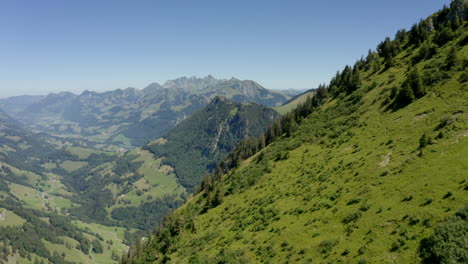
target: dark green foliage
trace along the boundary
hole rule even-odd
[[[423,149],[424,148],[430,144],[432,144],[432,141],[430,137],[427,133],[424,133],[421,137],[419,141],[419,149]]]
[[[413,196],[411,195],[409,196],[404,197],[402,201],[404,202],[411,201],[413,198]]]
[[[113,172],[119,176],[123,176],[128,173],[135,173],[138,169],[141,166],[142,162],[134,162],[133,160],[138,157],[130,155],[126,155],[123,157],[121,157],[115,160],[115,165],[113,169]],[[135,179],[135,181],[137,180],[139,179]]]
[[[136,228],[147,231],[152,229],[156,225],[160,223],[165,215],[174,209],[181,205],[181,201],[173,196],[164,196],[166,197],[149,202],[144,203],[137,207],[122,207],[114,209],[111,214],[112,218],[119,221],[119,224],[124,226],[128,228]]]
[[[409,42],[410,44],[419,45],[419,44],[424,42],[425,41],[429,38],[429,26],[427,21],[425,20],[421,20],[418,24],[414,24],[411,29],[409,35]]]
[[[445,44],[452,39],[454,34],[453,33],[452,28],[449,26],[447,25],[442,28],[442,29],[437,31],[434,38],[434,42],[441,46]]]
[[[349,223],[357,221],[362,215],[362,213],[361,211],[357,211],[357,212],[352,213],[343,218],[342,222],[345,224],[349,224]]]
[[[350,205],[359,203],[360,201],[360,199],[355,199],[357,198],[353,199],[352,199],[347,202],[346,205]]]
[[[418,67],[414,67],[409,73],[407,78],[405,82],[407,83],[412,90],[416,98],[420,98],[426,94],[426,90],[423,83],[422,76]]]
[[[366,59],[365,69],[369,71],[370,70],[372,70],[372,72],[376,72],[380,70],[380,64],[379,57],[377,53],[372,51],[373,50],[369,50]]]
[[[408,74],[407,78],[403,83],[401,89],[398,91],[394,101],[393,102],[393,107],[396,109],[406,106],[412,102],[416,99],[420,98],[426,94],[426,88],[425,88],[422,76],[418,67],[414,67]]]
[[[384,58],[384,60],[387,64],[389,60],[397,55],[401,50],[401,43],[398,41],[392,41],[388,36],[386,39],[377,46],[377,50],[380,57]]]
[[[413,90],[409,85],[408,83],[404,83],[400,90],[399,90],[393,103],[394,107],[398,107],[405,106],[409,104],[413,101],[414,101],[416,97],[415,96]]]
[[[47,214],[36,210],[23,208],[19,203],[9,198],[0,202],[0,207],[10,210],[26,220],[27,222],[21,226],[17,227],[0,227],[0,240],[12,247],[12,251],[18,251],[21,257],[26,258],[29,253],[34,253],[42,257],[47,259],[52,263],[70,263],[63,259],[63,256],[51,254],[40,239],[44,239],[54,244],[64,244],[63,240],[58,236],[67,236],[76,240],[81,244],[91,243],[83,235],[84,230],[79,229],[74,226],[69,218],[63,216],[59,216],[52,213]],[[86,254],[88,254],[89,248],[78,248]],[[42,220],[41,217],[49,217],[49,224]]]
[[[361,79],[360,74],[357,67],[352,68],[347,65],[341,73],[338,72],[335,77],[331,80],[330,85],[330,92],[335,96],[343,92],[344,93],[349,94],[361,87]]]
[[[333,249],[338,243],[338,241],[336,240],[323,240],[319,245],[320,251],[322,254],[326,254],[331,252]]]
[[[448,55],[446,59],[446,67],[449,71],[450,70],[459,66],[460,64],[460,58],[458,57],[457,50],[456,46],[453,46],[450,50]]]
[[[443,197],[443,199],[446,199],[452,196],[453,195],[452,192],[450,192],[450,191],[446,193]]]
[[[420,61],[429,59],[437,53],[437,45],[436,45],[429,40],[427,40],[421,44],[418,54],[416,55],[414,59],[414,63],[416,63]]]
[[[158,157],[164,157],[164,163],[174,168],[177,177],[182,185],[192,191],[199,186],[202,176],[207,173],[215,171],[217,163],[221,161],[241,140],[251,137],[259,136],[264,133],[266,129],[279,115],[275,111],[256,104],[246,104],[234,103],[220,97],[216,97],[208,106],[194,114],[164,136],[169,141],[164,144],[153,143],[142,147],[154,153]]]
[[[137,156],[125,155],[116,159],[116,157],[103,154],[92,154],[86,159],[88,165],[70,173],[64,173],[63,183],[67,185],[70,189],[80,193],[82,195],[73,198],[75,202],[82,206],[70,209],[72,214],[86,220],[92,220],[102,224],[116,224],[108,219],[106,208],[114,204],[114,196],[110,190],[103,188],[108,184],[113,183],[125,186],[129,186],[143,177],[137,171],[142,163],[133,161]],[[114,160],[115,164],[112,175],[104,177],[98,171],[94,170],[95,166]],[[125,178],[121,176],[127,176]]]
[[[420,255],[423,260],[423,263],[468,263],[468,243],[466,243],[466,239],[468,236],[468,204],[453,216],[447,219],[445,223],[438,225],[435,229],[434,234],[427,238],[421,241],[420,250]]]
[[[101,243],[98,239],[94,239],[92,242],[92,250],[93,252],[98,254],[102,254],[104,249],[103,248],[102,244]]]

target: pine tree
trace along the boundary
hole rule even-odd
[[[455,14],[455,15],[452,25],[452,29],[454,30],[458,29],[461,25],[461,23],[460,18],[458,14]]]
[[[348,93],[350,93],[360,88],[362,84],[362,80],[361,79],[360,74],[357,68],[355,67],[353,70],[349,86]]]
[[[458,56],[457,51],[455,46],[453,46],[450,50],[446,59],[446,68],[449,70],[453,68],[458,66],[460,61],[460,60]]]
[[[417,56],[415,58],[415,63],[419,61],[429,59],[437,53],[437,46],[430,41],[431,40],[427,40],[422,43]]]
[[[408,83],[404,83],[402,87],[399,91],[395,99],[394,104],[394,105],[399,107],[408,105],[409,104],[416,99],[415,98],[412,88],[411,88]]]
[[[418,67],[414,67],[413,69],[408,75],[406,82],[412,90],[415,97],[419,98],[425,95],[426,91],[424,86],[422,77]]]
[[[441,29],[437,31],[435,36],[434,38],[434,42],[441,46],[448,42],[449,41],[453,38],[453,32],[450,26],[448,25],[446,25],[441,28]]]

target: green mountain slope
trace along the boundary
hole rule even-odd
[[[411,31],[399,31],[395,40],[388,39],[379,44],[378,53],[371,52],[366,60],[360,60],[352,67],[347,67],[332,80],[329,86],[318,90],[316,95],[274,125],[263,137],[238,146],[211,180],[204,182],[202,191],[182,207],[166,218],[165,224],[143,243],[134,244],[122,263],[414,263],[466,263],[468,219],[466,209],[462,209],[468,201],[468,179],[467,175],[468,137],[468,44],[467,1],[454,1],[451,6],[416,24]],[[262,142],[269,146],[256,153]]]
[[[222,159],[242,140],[251,137],[260,135],[264,133],[266,128],[279,116],[275,111],[260,105],[251,103],[249,104],[233,103],[222,97],[215,97],[206,107],[192,115],[166,134],[163,138],[144,146],[143,149],[147,149],[154,153],[156,157],[164,157],[163,162],[168,165],[174,168],[180,183],[191,191],[200,184],[202,176],[215,169],[217,163]]]
[[[114,263],[119,257],[125,247],[122,242],[123,235],[117,236],[117,230],[123,233],[121,229],[111,229],[107,227],[87,224],[69,216],[67,212],[76,205],[76,196],[62,182],[64,175],[57,169],[67,163],[78,158],[74,154],[43,141],[43,136],[31,133],[23,128],[15,121],[4,113],[0,111],[0,253],[0,258],[11,263],[30,263],[36,260],[51,263],[70,263],[74,262],[93,263],[93,258],[106,260],[99,263]]]
[[[300,104],[304,103],[307,99],[308,97],[312,97],[315,93],[315,89],[311,89],[306,91],[305,92],[295,96],[290,99],[283,104],[283,105],[272,108],[275,110],[279,113],[283,115],[294,109]]]
[[[14,115],[18,120],[36,130],[60,136],[85,138],[98,143],[119,144],[126,147],[136,147],[161,136],[194,112],[202,108],[215,96],[219,95],[238,102],[254,102],[270,106],[276,106],[290,98],[280,93],[268,90],[253,81],[243,81],[232,78],[228,80],[219,80],[208,76],[204,78],[181,78],[166,82],[163,86],[154,83],[141,90],[130,88],[102,93],[85,91],[80,96],[68,93],[51,94],[38,102],[31,104],[23,111]]]

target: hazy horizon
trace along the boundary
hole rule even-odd
[[[76,95],[80,95],[86,91],[101,93],[118,90],[133,89],[141,90],[154,83],[158,83],[160,85],[164,85],[165,82],[185,77],[188,78],[197,78],[201,79],[206,77],[211,76],[219,80],[228,80],[231,78],[237,78],[233,76],[229,78],[217,78],[217,76],[209,75],[205,76],[181,76],[177,78],[168,80],[161,82],[152,82],[142,87],[118,87],[114,89],[100,90],[102,91],[96,90],[91,90],[89,89],[73,91],[65,90],[61,90],[45,92],[40,92],[39,90],[37,94],[33,93],[21,94],[6,96],[1,96],[0,94],[0,99],[15,97],[26,96],[46,96],[52,93],[58,93],[67,92],[72,93]],[[299,88],[290,88],[272,89],[265,87],[260,83],[260,85],[269,90],[280,91],[293,90],[298,92],[302,92],[307,90],[316,88],[317,87]],[[241,81],[249,81],[249,80],[238,79]],[[255,81],[256,80],[250,80]]]
[[[160,83],[183,76],[202,76],[211,75],[221,79],[233,77],[255,81],[269,89],[308,89],[329,81],[332,76],[345,65],[353,63],[387,36],[393,36],[398,29],[409,28],[419,18],[423,18],[436,11],[449,1],[399,1],[386,2],[364,1],[354,2],[342,1],[326,2],[294,1],[290,2],[272,1],[239,1],[232,3],[213,1],[184,2],[180,1],[144,1],[140,2],[110,1],[97,2],[91,1],[69,2],[47,0],[38,2],[6,2],[0,12],[0,55],[3,59],[0,63],[0,98],[21,95],[46,94],[53,92],[69,91],[78,94],[85,90],[100,92],[131,87],[140,89],[153,82]]]

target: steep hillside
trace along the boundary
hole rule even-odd
[[[218,80],[210,76],[202,79],[185,77],[166,82],[163,86],[154,83],[141,90],[130,88],[102,93],[85,91],[80,96],[68,93],[51,94],[39,101],[28,106],[25,110],[14,115],[18,120],[36,130],[62,136],[83,138],[100,143],[118,144],[127,147],[140,146],[147,142],[158,138],[175,126],[192,113],[206,105],[215,96],[220,95],[237,102],[254,102],[270,106],[276,106],[290,98],[280,93],[268,90],[253,81],[242,81],[233,78],[229,80]]]
[[[360,60],[352,67],[347,67],[308,100],[271,127],[263,137],[246,141],[231,153],[214,176],[203,182],[202,191],[178,210],[166,218],[165,224],[143,243],[136,244],[121,262],[126,263],[412,263],[466,263],[468,223],[467,211],[468,191],[467,163],[468,149],[468,44],[467,1],[456,0],[451,6],[418,23],[409,31],[399,31],[394,40],[386,39],[364,60]]]
[[[275,111],[260,105],[252,103],[247,104],[233,103],[222,97],[215,97],[206,107],[192,115],[166,134],[164,137],[143,147],[143,149],[147,149],[154,153],[156,157],[164,157],[163,162],[168,165],[174,168],[180,183],[191,191],[200,184],[202,176],[215,169],[217,163],[227,155],[237,143],[244,139],[263,134],[266,128],[274,122],[279,116]]]

